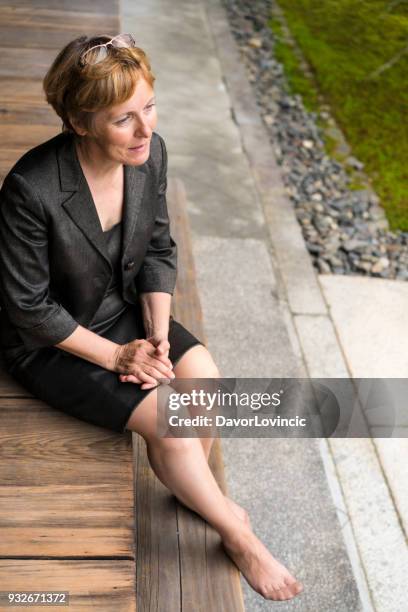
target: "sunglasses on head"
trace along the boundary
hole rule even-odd
[[[81,55],[80,60],[80,64],[83,66],[92,64],[96,64],[104,60],[108,54],[108,46],[110,45],[116,48],[134,48],[136,45],[134,38],[131,34],[119,34],[107,42],[92,46]],[[95,53],[90,54],[91,50]],[[97,49],[97,52],[93,51]]]

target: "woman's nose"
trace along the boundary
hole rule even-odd
[[[151,136],[152,132],[150,126],[146,123],[142,121],[139,121],[135,128],[134,135],[136,137],[143,137],[148,138]]]

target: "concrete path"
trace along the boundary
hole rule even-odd
[[[292,207],[287,198],[271,146],[266,138],[254,99],[219,0],[123,0],[122,30],[132,32],[138,44],[148,52],[157,81],[155,85],[159,117],[158,132],[165,138],[169,154],[169,174],[180,177],[185,183],[193,235],[193,247],[209,347],[224,377],[288,377],[292,376],[347,377],[352,373],[346,355],[349,348],[340,341],[341,315],[335,319],[337,278],[318,277],[312,267]],[[249,510],[256,533],[276,556],[305,584],[305,593],[289,602],[279,602],[279,609],[316,612],[401,611],[403,581],[399,569],[384,563],[384,544],[403,562],[403,536],[398,518],[407,501],[403,493],[398,511],[382,469],[380,453],[386,454],[391,472],[397,463],[394,450],[383,441],[306,439],[222,439],[230,495]],[[246,607],[251,612],[270,609],[274,605],[252,591],[243,579]],[[381,542],[362,519],[368,505],[373,522],[385,518],[386,531]],[[381,515],[374,503],[381,502]]]

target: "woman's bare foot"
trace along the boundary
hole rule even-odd
[[[246,510],[227,496],[224,497],[233,511],[252,531],[252,527],[250,521],[249,516]]]
[[[266,599],[277,600],[285,600],[293,598],[303,590],[303,586],[298,582],[280,562],[275,559],[252,531],[244,525],[241,532],[229,538],[222,538],[223,545],[227,553],[237,566],[244,576],[251,587]]]

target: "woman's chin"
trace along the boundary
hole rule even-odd
[[[146,147],[143,151],[133,151],[129,148],[126,155],[126,164],[136,166],[144,164],[148,160],[150,153],[150,147]]]

